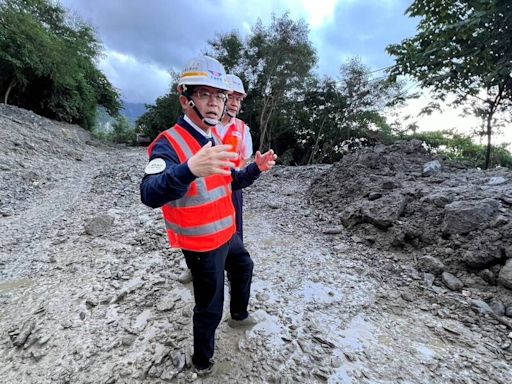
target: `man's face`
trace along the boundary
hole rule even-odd
[[[235,92],[234,92],[230,94],[229,93],[226,108],[228,113],[231,117],[235,117],[238,113],[240,111],[241,105],[243,99],[243,95],[239,93]]]
[[[196,86],[191,95],[194,103],[203,117],[212,120],[220,120],[222,116],[226,99],[226,95],[223,91],[213,87],[205,86]],[[186,97],[180,97],[181,102],[186,114],[190,118],[199,126],[203,128],[208,128],[202,121],[200,121],[197,115],[187,103]]]

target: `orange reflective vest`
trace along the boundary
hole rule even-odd
[[[212,176],[196,178],[190,185],[185,195],[177,200],[171,201],[162,206],[162,211],[170,246],[176,248],[199,252],[204,252],[216,249],[230,240],[235,231],[235,215],[231,197],[231,176],[213,175]],[[200,150],[201,145],[183,128],[177,124],[175,126],[161,133],[148,148],[148,153],[150,157],[154,144],[162,137],[167,139],[177,155],[182,164]],[[215,141],[220,145],[220,138],[214,135]]]
[[[233,151],[239,155],[237,159],[231,160],[234,164],[236,169],[238,169],[241,167],[244,155],[245,137],[245,124],[241,119],[234,118],[232,123],[227,129],[223,137],[221,137],[223,144],[229,144],[233,146]],[[218,135],[218,131],[214,128],[216,134]]]

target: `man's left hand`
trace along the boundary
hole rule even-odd
[[[263,154],[262,154],[258,151],[256,152],[255,157],[255,162],[260,171],[263,172],[267,171],[275,165],[275,161],[277,158],[277,156],[272,149],[271,149]]]

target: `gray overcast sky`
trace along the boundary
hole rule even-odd
[[[273,12],[278,17],[288,10],[293,20],[303,19],[310,25],[310,37],[319,58],[316,72],[321,75],[337,76],[340,65],[349,57],[357,55],[374,70],[391,65],[393,61],[384,50],[388,44],[397,43],[415,33],[416,21],[405,16],[404,12],[413,0],[247,0],[243,1],[227,0],[60,0],[62,5],[95,28],[105,48],[105,55],[99,63],[100,68],[121,92],[123,99],[132,102],[153,103],[156,98],[167,93],[170,82],[169,70],[179,71],[187,60],[201,53],[207,46],[207,40],[213,38],[218,34],[236,30],[246,36],[259,17],[268,27]]]

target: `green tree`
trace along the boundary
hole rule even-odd
[[[393,82],[383,77],[374,77],[369,67],[363,64],[359,58],[355,57],[350,59],[340,67],[340,74],[337,80],[326,78],[321,81],[311,82],[303,103],[297,105],[292,112],[295,119],[305,117],[300,124],[303,128],[299,131],[301,142],[305,143],[304,151],[309,152],[308,163],[338,161],[344,154],[343,141],[354,138],[364,138],[371,142],[382,141],[389,141],[392,135],[391,128],[387,123],[384,111],[389,107],[394,106],[413,96],[404,91],[403,82]]]
[[[129,144],[133,143],[135,139],[135,129],[131,128],[127,119],[123,116],[119,116],[114,123],[112,131],[110,135],[110,139],[113,143],[120,144],[122,143]]]
[[[472,99],[474,112],[484,120],[487,139],[487,146],[485,158],[485,168],[489,167],[491,159],[491,137],[493,133],[493,119],[511,107],[512,95],[512,52],[509,47],[512,40],[512,3],[508,0],[462,0],[458,1],[438,0],[415,0],[405,13],[412,17],[420,17],[416,35],[398,44],[388,46],[386,50],[396,58],[396,64],[391,71],[391,76],[408,75],[419,81],[423,87],[431,87],[442,101],[449,95],[455,95],[455,104],[464,104]]]
[[[101,51],[101,45],[97,39],[92,28],[76,18],[71,19],[60,5],[49,0],[0,0],[0,89],[5,103],[10,102],[49,117],[73,123],[78,123],[89,130],[95,123],[96,108],[98,104],[106,107],[112,115],[117,115],[121,105],[118,93],[99,70],[95,67],[95,60]]]
[[[305,83],[312,74],[312,70],[317,61],[315,49],[309,39],[309,27],[303,20],[293,21],[286,12],[282,17],[273,16],[271,24],[265,27],[260,19],[253,28],[251,33],[246,39],[242,39],[236,31],[223,35],[218,36],[213,40],[209,41],[209,49],[205,52],[218,59],[226,68],[227,72],[233,72],[241,77],[248,92],[240,117],[250,124],[256,148],[266,148],[271,146],[276,149],[281,146],[283,142],[289,142],[294,135],[290,130],[289,124],[281,117],[292,101],[299,101],[305,90]]]
[[[136,125],[142,128],[142,132],[153,140],[161,132],[171,127],[182,114],[182,110],[179,101],[179,95],[177,91],[178,74],[174,73],[171,73],[173,80],[169,93],[156,99],[155,105],[146,105],[146,112],[137,119]]]

